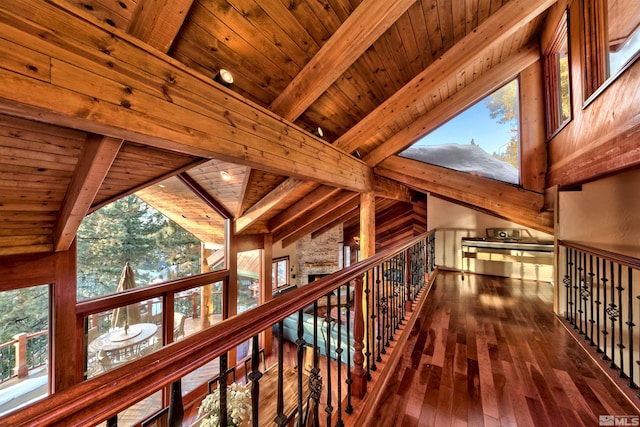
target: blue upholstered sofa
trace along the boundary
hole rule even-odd
[[[331,319],[328,329],[324,316],[320,316],[317,321],[317,343],[320,355],[326,356],[326,344],[328,335],[330,347],[329,350],[331,358],[337,359],[337,354],[338,332],[339,326],[335,319]],[[283,339],[296,344],[298,336],[298,313],[294,313],[283,320]],[[307,308],[302,312],[303,320],[303,338],[308,346],[313,345],[314,314],[310,313],[311,309]],[[353,360],[354,349],[352,340],[348,340],[346,327],[343,323],[340,327],[340,337],[341,341],[340,346],[342,350],[341,357],[343,363],[347,363],[347,350],[349,350],[351,357],[351,364]],[[297,288],[294,284],[273,295],[274,297],[280,297],[288,292]],[[274,336],[277,336],[278,325],[274,325]],[[353,330],[351,329],[350,334],[353,338]]]

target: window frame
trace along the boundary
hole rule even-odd
[[[284,287],[289,285],[290,279],[290,260],[289,256],[283,256],[285,257],[280,257],[272,260],[272,266],[271,270],[272,280],[272,289],[276,289]],[[285,280],[283,284],[279,284],[278,279],[278,264],[285,261],[285,266],[286,276]]]
[[[573,116],[571,65],[571,56],[569,38],[569,15],[568,10],[565,10],[560,21],[557,26],[549,43],[549,46],[545,49],[543,61],[545,84],[545,105],[547,110],[546,119],[547,140],[551,139],[560,131],[572,120]],[[562,97],[560,73],[560,66],[559,57],[566,43],[568,67],[568,91],[569,113],[567,118],[563,121],[561,120],[562,108]]]
[[[608,29],[608,2],[601,0],[583,0],[581,4],[582,28],[582,38],[584,42],[582,48],[582,63],[584,67],[583,76],[583,91],[584,95],[583,110],[622,74],[640,58],[640,48],[619,68],[612,73],[609,68]]]

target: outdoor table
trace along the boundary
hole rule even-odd
[[[117,356],[119,359],[128,353],[133,353],[137,352],[140,346],[151,338],[158,331],[158,326],[152,323],[139,323],[130,325],[125,333],[124,328],[117,328],[101,335],[94,340],[89,345],[89,350],[96,353],[101,350],[105,352],[110,356]]]

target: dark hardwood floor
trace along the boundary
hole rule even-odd
[[[546,283],[470,275],[462,281],[460,275],[452,272],[440,272],[410,336],[408,344],[382,399],[365,426],[555,426],[599,426],[599,415],[638,415],[638,411],[604,374],[568,333],[552,312],[553,287]]]

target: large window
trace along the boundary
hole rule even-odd
[[[487,97],[427,135],[399,154],[404,157],[460,171],[478,175],[514,184],[519,184],[519,128],[518,81],[513,80]]]
[[[78,231],[78,299],[83,300],[116,292],[120,289],[122,273],[128,262],[134,272],[133,285],[138,287],[193,275],[201,273],[201,245],[198,239],[139,198],[131,195],[110,204],[86,217]]]
[[[272,265],[272,285],[274,289],[283,286],[287,285],[289,282],[289,257],[284,257],[273,260]]]
[[[565,124],[571,119],[570,76],[568,41],[568,35],[567,14],[565,13],[555,32],[553,37],[545,53],[544,63],[545,73],[545,84],[547,115],[547,137],[550,138]]]
[[[592,95],[609,80],[614,78],[636,60],[640,53],[640,3],[636,0],[585,0],[583,8],[584,23],[583,30],[585,42],[583,57],[586,69],[585,78],[586,94],[587,98]]]

